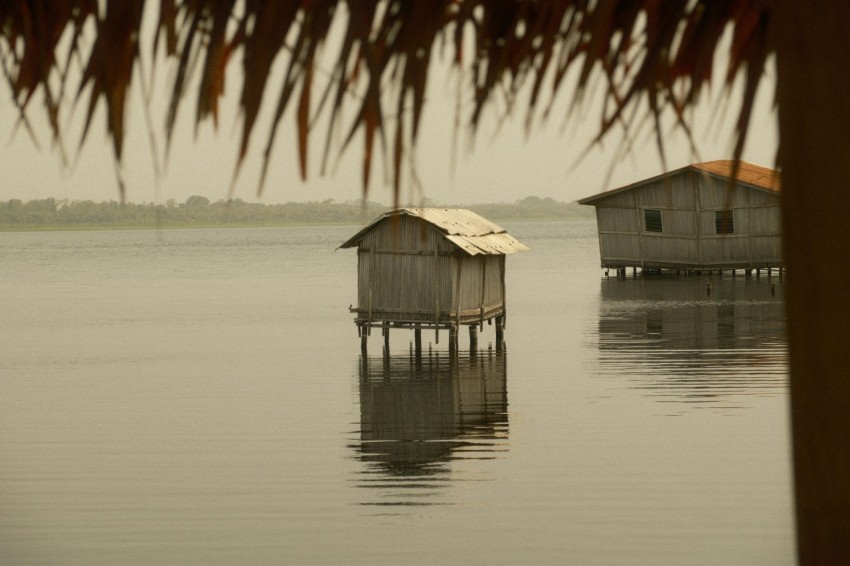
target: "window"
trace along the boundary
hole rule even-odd
[[[734,215],[732,210],[717,210],[715,213],[715,234],[734,234]]]
[[[662,217],[660,209],[644,209],[645,229],[648,232],[662,232]]]

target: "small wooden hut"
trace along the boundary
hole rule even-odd
[[[529,249],[508,234],[504,229],[467,209],[403,208],[383,214],[340,246],[344,248],[358,247],[358,305],[352,309],[364,349],[372,327],[381,327],[387,344],[390,327],[411,328],[415,330],[416,348],[421,349],[421,328],[435,328],[437,344],[440,329],[449,329],[449,349],[457,347],[457,333],[461,324],[470,326],[471,347],[476,342],[475,327],[495,318],[497,347],[501,345],[506,312],[505,289],[505,255]]]
[[[734,162],[725,160],[693,164],[640,182],[585,198],[577,202],[596,207],[601,262],[602,268],[615,268],[624,274],[627,267],[655,270],[665,269],[691,271],[732,270],[741,269],[782,268],[780,201],[780,175],[775,170],[741,161],[736,178],[732,179]]]

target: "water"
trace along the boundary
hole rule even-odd
[[[454,362],[428,332],[421,360],[410,354],[411,334],[393,331],[390,357],[382,357],[380,338],[373,338],[363,359],[348,306],[356,301],[356,255],[336,248],[355,228],[328,227],[1,234],[0,249],[0,564],[364,564],[389,563],[684,564],[792,564],[794,560],[782,282],[776,278],[606,278],[600,270],[593,222],[509,223],[507,228],[533,250],[507,258],[508,316],[505,353],[493,351],[494,329],[486,326],[475,355],[463,350]]]

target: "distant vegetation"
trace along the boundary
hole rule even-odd
[[[0,230],[79,229],[112,228],[229,226],[271,226],[297,224],[361,224],[388,210],[386,206],[373,202],[356,201],[336,202],[332,199],[319,202],[272,204],[247,203],[239,199],[213,202],[202,196],[190,196],[184,204],[169,200],[164,204],[79,201],[59,200],[52,198],[24,202],[16,199],[0,203]],[[593,209],[573,203],[558,202],[552,199],[529,196],[513,204],[499,203],[460,206],[474,211],[491,220],[543,220],[589,218],[593,216]],[[430,202],[425,206],[454,207]]]

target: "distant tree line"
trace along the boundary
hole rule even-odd
[[[549,197],[528,196],[513,204],[503,203],[488,203],[463,206],[472,210],[484,217],[493,220],[549,220],[566,219],[595,218],[595,208],[591,206],[580,205],[574,202],[567,203],[555,200]]]
[[[390,209],[380,203],[357,201],[336,202],[332,199],[318,202],[275,204],[249,203],[238,199],[211,201],[204,196],[190,196],[183,204],[170,199],[165,204],[105,202],[62,200],[51,198],[26,201],[15,199],[0,203],[0,229],[94,228],[223,226],[232,225],[275,225],[319,223],[334,224],[361,224]],[[593,209],[572,203],[559,202],[552,199],[529,196],[513,204],[499,203],[464,206],[491,220],[573,219],[593,216]],[[428,202],[427,206],[447,206]]]

